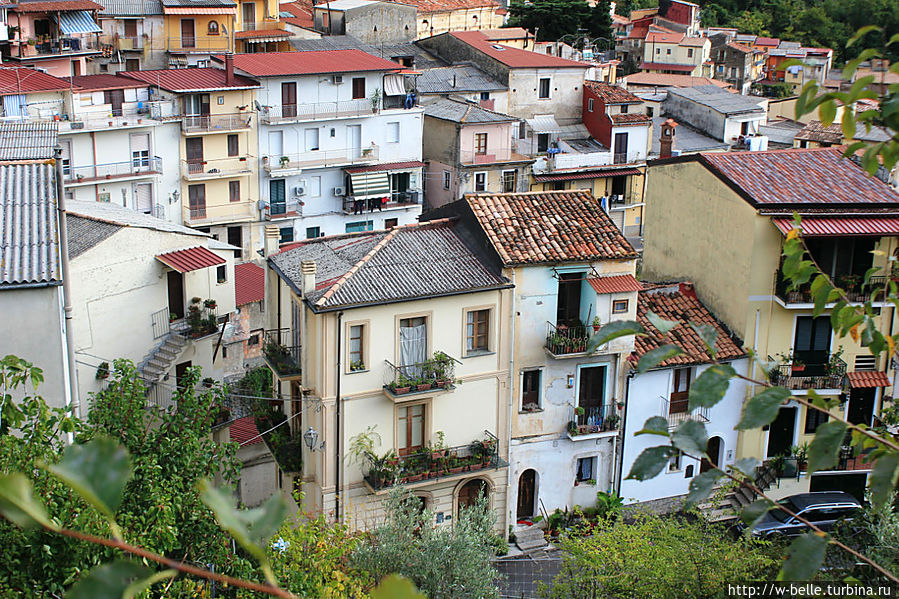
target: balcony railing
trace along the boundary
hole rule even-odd
[[[371,99],[358,99],[357,100],[280,105],[264,107],[260,114],[261,122],[271,124],[303,120],[315,120],[345,117],[359,117],[373,114]]]
[[[837,275],[834,279],[834,283],[845,291],[849,300],[855,302],[864,302],[869,300],[874,292],[878,290],[878,297],[883,298],[883,290],[888,281],[888,276],[872,276],[866,285],[861,275]],[[810,284],[803,284],[798,289],[789,290],[789,281],[784,278],[782,270],[778,269],[775,275],[775,293],[785,304],[793,304],[797,303],[806,304],[814,303],[814,298],[811,293]]]
[[[182,160],[182,175],[185,180],[199,180],[238,176],[251,173],[253,168],[253,156],[243,156],[199,161]]]
[[[300,359],[301,349],[296,332],[286,328],[269,330],[265,331],[265,342],[263,348],[263,352],[267,362],[276,374],[284,377],[301,375]]]
[[[157,120],[142,112],[138,113],[133,111],[123,114],[119,111],[112,111],[108,109],[94,112],[81,112],[68,116],[72,120],[64,120],[59,122],[59,133],[82,130],[107,129],[135,126],[152,126],[158,124]],[[110,116],[111,111],[119,113]],[[90,107],[95,109],[98,107]]]
[[[182,131],[190,133],[197,132],[221,132],[237,130],[249,128],[253,114],[243,113],[235,113],[233,114],[197,115],[191,115],[183,116],[182,121]]]
[[[344,199],[343,206],[343,210],[345,214],[361,214],[388,209],[417,205],[421,203],[421,194],[417,191],[407,191],[405,192],[391,192],[386,203],[382,202],[382,198],[373,198],[357,199],[352,196],[348,196]]]
[[[455,368],[459,361],[442,352],[437,351],[432,358],[423,362],[407,365],[395,365],[385,359],[386,371],[386,377],[384,388],[394,397],[411,393],[427,392],[433,389],[451,389],[455,383]]]
[[[659,415],[667,419],[669,424],[669,428],[675,428],[684,422],[692,420],[704,423],[709,423],[708,408],[702,407],[689,411],[688,408],[688,400],[685,398],[672,398],[660,397],[660,406]]]
[[[290,218],[303,216],[303,208],[304,202],[297,200],[272,204],[266,201],[262,201],[262,208],[263,218],[267,220],[276,220],[282,218]]]
[[[779,364],[771,373],[771,383],[792,390],[823,389],[841,389],[847,370],[847,363],[835,355],[831,355],[828,362],[819,364]]]
[[[86,166],[63,166],[63,177],[64,183],[70,185],[94,182],[101,180],[135,177],[150,176],[162,173],[162,161],[160,157],[153,157],[142,159],[135,159],[127,161]]]
[[[101,44],[116,50],[125,51],[142,51],[146,39],[142,36],[131,37],[114,35],[102,35],[100,39]]]
[[[617,431],[621,423],[621,419],[617,405],[613,403],[584,408],[576,407],[571,408],[570,420],[568,424],[568,434],[572,437],[580,435]]]
[[[244,200],[240,202],[228,202],[224,204],[203,204],[191,207],[187,199],[182,199],[182,218],[186,224],[196,226],[209,225],[219,223],[251,221],[258,218],[258,209],[255,202]],[[227,201],[227,195],[223,201]]]
[[[263,167],[269,172],[313,167],[369,163],[378,161],[379,153],[379,146],[373,144],[362,148],[351,148],[324,150],[316,150],[293,154],[280,155],[268,155],[263,158]]]
[[[589,336],[584,326],[575,326],[557,325],[547,322],[547,332],[545,346],[550,353],[555,356],[561,356],[573,354],[578,354],[586,352]]]
[[[70,54],[82,52],[100,51],[100,44],[95,35],[91,37],[68,37],[37,41],[31,44],[24,40],[20,41],[20,48],[22,51],[22,57],[51,55],[58,54]]]
[[[155,312],[151,316],[152,328],[154,339],[158,339],[169,333],[170,329],[170,316],[171,316],[168,306]]]
[[[445,448],[421,447],[405,455],[397,456],[390,453],[381,458],[366,452],[363,465],[363,475],[366,482],[372,489],[379,490],[399,484],[409,484],[430,480],[434,481],[450,477],[464,476],[472,472],[503,467],[508,464],[499,457],[497,436],[485,430],[485,439],[475,440],[468,444]]]
[[[167,50],[172,51],[199,52],[208,51],[225,51],[229,49],[229,35],[221,35],[219,36],[190,36],[172,37],[167,39]]]
[[[460,150],[460,164],[488,164],[517,161],[529,161],[528,157],[521,154],[517,153],[510,148],[488,148],[485,152],[481,153],[474,150]]]

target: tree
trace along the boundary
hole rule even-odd
[[[614,36],[612,30],[611,8],[609,0],[599,0],[591,10],[589,22],[588,26],[589,36],[594,39],[603,38],[608,41],[600,47],[606,49],[614,49]]]
[[[581,28],[586,28],[591,16],[591,11],[585,0],[535,0],[526,2],[518,0],[512,2],[509,6],[510,18],[505,26],[512,27],[522,27],[536,33],[537,41],[557,41],[564,36],[577,34]]]

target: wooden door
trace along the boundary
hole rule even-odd
[[[616,133],[614,140],[614,163],[623,163],[627,161],[628,133]]]
[[[182,273],[175,271],[168,271],[167,275],[168,307],[170,314],[174,314],[176,318],[184,318],[185,314],[184,289],[183,282],[183,277]]]
[[[196,47],[195,24],[193,19],[181,19],[181,46],[184,48],[192,48]]]
[[[281,93],[282,115],[284,117],[295,117],[297,114],[297,86],[296,82],[282,82]]]
[[[793,407],[781,407],[775,420],[769,425],[769,435],[767,447],[767,457],[771,457],[777,455],[784,455],[788,454],[791,447],[793,445],[795,424],[797,408]]]
[[[188,188],[189,194],[189,205],[190,215],[192,219],[202,219],[206,218],[205,191],[205,184],[189,185]]]
[[[203,148],[203,137],[187,137],[185,141],[186,156],[189,173],[203,173],[203,168],[204,157]]]
[[[519,478],[516,515],[517,519],[524,519],[533,518],[535,511],[536,472],[532,469],[528,469],[523,472]]]

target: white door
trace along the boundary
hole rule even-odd
[[[304,130],[305,150],[307,152],[319,150],[319,132],[318,128],[309,128]]]
[[[135,205],[135,210],[147,214],[152,214],[152,183],[140,183],[135,185],[134,189]]]
[[[269,150],[270,160],[278,162],[283,154],[283,131],[269,131]]]
[[[130,143],[132,162],[132,168],[135,170],[147,170],[150,166],[150,141],[148,133],[130,134]]]
[[[347,151],[349,157],[354,159],[358,158],[361,152],[361,125],[349,125],[347,128]]]

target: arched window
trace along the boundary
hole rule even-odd
[[[217,21],[211,20],[208,24],[208,35],[219,35],[219,25]]]
[[[490,490],[488,483],[484,479],[476,478],[468,481],[462,485],[459,489],[457,497],[457,514],[459,509],[473,506],[481,495],[489,496]]]

